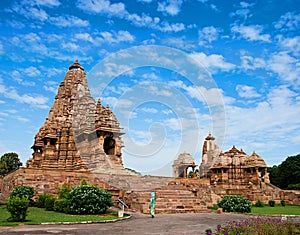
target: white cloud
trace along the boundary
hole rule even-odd
[[[20,84],[26,86],[34,86],[35,84],[35,82],[31,81],[24,81],[21,74],[24,74],[19,72],[19,71],[14,70],[11,74],[12,78]]]
[[[163,32],[176,32],[183,31],[185,29],[185,25],[182,23],[177,23],[171,24],[168,22],[164,22],[160,25],[162,26],[153,27],[156,28]]]
[[[180,9],[183,2],[182,0],[169,0],[162,2],[158,2],[158,6],[157,10],[169,15],[175,16],[176,15],[180,12],[181,9]]]
[[[47,91],[49,91],[55,94],[57,93],[58,86],[57,82],[53,81],[47,81],[45,85],[42,87]]]
[[[274,23],[274,27],[282,31],[292,31],[300,29],[300,14],[296,14],[291,12],[287,12],[286,14],[282,15],[278,21]]]
[[[25,122],[24,123],[31,121],[27,118],[21,117],[19,116],[17,116],[14,118],[21,122]]]
[[[40,95],[24,94],[22,95],[18,94],[18,93],[15,88],[11,87],[7,88],[3,83],[2,79],[0,77],[0,94],[1,94],[5,97],[16,101],[20,103],[23,103],[31,105],[35,107],[42,108],[49,108],[47,104],[48,100],[48,98],[44,96]]]
[[[94,41],[93,37],[88,33],[76,33],[74,36],[74,38],[80,40],[93,43]]]
[[[255,4],[256,3],[251,3],[251,4],[246,2],[242,2],[244,1],[240,2],[239,9],[238,8],[235,12],[231,13],[230,12],[230,16],[237,16],[242,18],[245,19],[252,17],[252,16],[251,12],[249,8],[253,7]]]
[[[285,81],[291,82],[296,81],[300,82],[300,64],[299,59],[297,59],[291,56],[286,52],[279,52],[277,53],[273,53],[270,58],[267,62],[268,64],[267,68],[271,71],[277,74],[278,74],[279,78]]]
[[[124,17],[127,13],[125,6],[123,3],[115,3],[111,4],[110,1],[106,0],[78,0],[77,3],[77,5],[80,9],[88,11],[92,11],[96,13],[104,13],[110,15],[117,15],[120,17]]]
[[[223,94],[223,90],[222,90],[218,88],[207,88],[203,86],[189,86],[185,84],[180,80],[176,81],[172,81],[168,84],[172,86],[185,90],[190,97],[198,100],[203,103],[209,105],[207,106],[223,105],[225,96]],[[228,102],[230,101],[229,96],[227,100]]]
[[[246,26],[242,25],[238,26],[239,25],[234,25],[231,29],[232,32],[236,34],[236,33],[240,35],[243,38],[250,41],[258,41],[271,42],[269,34],[262,34],[263,28],[262,26],[258,25],[254,25]]]
[[[170,46],[182,49],[187,50],[195,49],[196,47],[195,43],[192,41],[186,38],[186,36],[181,36],[183,37],[171,37],[163,38],[161,41],[163,45],[170,45]]]
[[[41,75],[40,69],[39,71],[36,67],[33,66],[31,66],[23,70],[23,71],[25,74],[26,75],[30,77],[36,77]]]
[[[60,5],[61,4],[59,0],[35,0],[35,3],[40,6],[52,7],[56,7]]]
[[[48,16],[47,12],[42,9],[34,7],[28,6],[24,6],[15,4],[12,8],[13,11],[29,19],[33,19],[37,20],[42,21],[42,22],[47,20],[49,16]]]
[[[115,17],[126,20],[130,22],[134,25],[138,27],[146,27],[162,31],[163,32],[177,32],[181,31],[185,29],[185,25],[182,23],[174,23],[170,24],[170,23],[165,21],[160,23],[160,18],[156,17],[152,18],[151,16],[144,14],[139,15],[135,13],[130,13],[125,9],[125,5],[122,3],[112,3],[108,0],[78,0],[77,7],[85,11],[92,13],[97,13]]]
[[[298,94],[285,86],[277,86],[279,87],[274,87],[269,90],[265,99],[261,102],[257,102],[255,106],[242,107],[238,107],[234,105],[226,105],[226,114],[227,144],[228,146],[228,141],[243,148],[247,153],[256,150],[266,152],[282,148],[290,143],[282,140],[288,136],[290,141],[294,142],[294,136],[299,136],[300,126],[300,122],[298,118],[300,111],[300,104],[298,99],[297,101]],[[260,146],[256,143],[265,143]]]
[[[174,131],[178,131],[182,130],[183,122],[182,124],[183,120],[176,118],[168,118],[170,119],[166,119],[163,121],[163,125],[169,128]]]
[[[278,36],[280,37],[277,37],[279,41],[280,46],[285,50],[287,50],[292,53],[296,55],[299,55],[300,51],[300,36],[297,36],[289,38],[283,38],[282,36]]]
[[[51,17],[49,20],[50,23],[59,27],[85,27],[89,26],[89,22],[87,20],[83,20],[75,16],[65,15],[66,16]]]
[[[191,57],[197,61],[206,68],[209,72],[213,73],[217,73],[219,69],[220,70],[225,71],[229,71],[235,68],[235,65],[227,62],[225,61],[223,56],[221,55],[215,54],[207,55],[201,52],[199,53],[194,53],[190,54]]]
[[[244,56],[241,56],[241,65],[242,69],[247,70],[253,70],[262,68],[266,68],[266,61],[264,59],[260,58],[256,58],[251,56],[246,55],[242,55]]]
[[[78,44],[71,42],[67,42],[69,43],[62,43],[62,48],[65,49],[69,50],[70,51],[78,51],[80,47]]]
[[[138,109],[146,113],[150,113],[153,114],[158,113],[158,110],[154,108],[150,108],[145,107]]]
[[[199,45],[204,46],[211,43],[212,42],[218,39],[218,35],[220,31],[220,30],[216,28],[213,26],[208,26],[210,27],[205,27],[198,31],[199,41]]]
[[[239,96],[243,98],[255,98],[260,97],[260,94],[257,93],[254,87],[249,86],[245,85],[237,85],[236,87],[236,91],[237,91]]]
[[[145,79],[149,79],[150,81],[157,80],[159,77],[153,72],[149,73],[146,73],[142,75],[142,78]]]

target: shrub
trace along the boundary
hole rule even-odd
[[[55,200],[53,209],[57,212],[68,213],[70,212],[69,207],[69,203],[68,199],[63,198],[59,198]]]
[[[45,198],[45,209],[49,211],[53,211],[54,207],[55,198],[51,195],[47,195],[49,196]]]
[[[41,208],[45,208],[46,206],[45,207],[45,202],[48,197],[51,197],[51,195],[47,193],[42,193],[44,194],[40,194],[37,199],[36,204],[37,207]]]
[[[218,202],[218,206],[222,208],[223,208],[224,212],[236,212],[247,213],[251,212],[251,208],[252,206],[251,202],[247,199],[241,196],[236,195],[230,196],[232,195],[227,195],[223,197],[222,200]]]
[[[281,206],[284,207],[286,206],[286,204],[285,200],[281,200]]]
[[[105,190],[103,190],[96,186],[88,185],[82,185],[72,189],[70,193],[69,204],[70,213],[75,214],[91,214],[104,213],[109,207],[113,205],[111,198],[112,197],[111,193]]]
[[[8,220],[13,221],[25,221],[27,215],[27,211],[30,203],[29,199],[28,199],[23,196],[21,198],[16,196],[14,197],[9,197],[7,200],[7,209],[11,216]]]
[[[269,200],[269,202],[268,203],[270,207],[274,207],[275,205],[275,201],[273,200]]]
[[[69,184],[65,183],[60,187],[60,189],[58,191],[58,198],[61,199],[65,199],[69,198],[70,191],[72,190],[71,186]]]
[[[259,200],[253,205],[256,207],[264,207],[264,203],[260,200]]]
[[[33,205],[34,203],[34,201],[32,199],[35,194],[33,187],[29,186],[16,186],[12,191],[10,194],[10,197],[17,197],[21,198],[24,197],[30,201],[30,205]]]

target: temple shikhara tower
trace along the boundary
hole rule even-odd
[[[117,170],[123,170],[121,151],[122,143],[121,137],[122,133],[119,123],[114,113],[110,110],[109,106],[103,107],[99,98],[98,103],[91,97],[87,82],[86,74],[83,67],[77,61],[70,66],[68,71],[60,85],[52,107],[45,122],[36,135],[32,148],[34,152],[32,158],[27,161],[27,168],[51,168],[82,171],[87,170],[103,172]]]

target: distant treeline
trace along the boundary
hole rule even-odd
[[[270,180],[272,184],[282,189],[293,189],[300,190],[300,154],[297,154],[299,155],[287,157],[281,164],[277,166],[275,165],[272,167],[267,170],[270,174]]]

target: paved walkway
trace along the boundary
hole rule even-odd
[[[153,219],[148,215],[137,213],[133,213],[131,219],[119,221],[114,223],[81,224],[61,225],[22,225],[15,227],[0,227],[0,234],[10,235],[21,234],[25,235],[38,234],[64,234],[73,235],[94,234],[117,235],[158,235],[177,234],[175,235],[192,234],[205,234],[205,230],[209,228],[215,229],[218,224],[222,224],[228,221],[239,220],[247,218],[247,215],[235,214],[220,214],[212,213],[190,214],[159,214]]]

